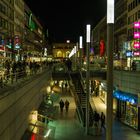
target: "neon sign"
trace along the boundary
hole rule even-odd
[[[139,39],[140,37],[140,32],[134,32],[134,37],[135,39]]]
[[[134,28],[140,28],[140,22],[134,22]]]
[[[136,51],[138,52],[133,52],[133,55],[136,56],[140,56],[140,51]]]
[[[137,104],[137,97],[134,95],[120,91],[116,90],[115,92],[114,90],[113,96],[118,99],[124,101],[130,102],[132,104]]]
[[[35,28],[35,24],[33,20],[32,19],[32,12],[29,17],[29,27],[32,32]]]
[[[136,49],[140,49],[140,42],[134,42],[134,48]]]

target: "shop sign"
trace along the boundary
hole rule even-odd
[[[136,56],[140,56],[140,51],[137,51],[132,53],[134,54],[132,55]]]
[[[132,51],[127,51],[126,54],[127,57],[132,57],[133,55]]]
[[[140,49],[140,42],[134,42],[134,48],[136,49]]]
[[[140,22],[134,22],[134,28],[138,29],[139,27],[140,29]]]
[[[134,32],[134,39],[140,39],[140,32]]]

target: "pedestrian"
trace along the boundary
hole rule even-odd
[[[135,71],[136,69],[136,64],[134,60],[132,63],[132,67],[131,65],[132,69],[133,70]]]
[[[66,80],[65,87],[66,93],[67,91],[67,89],[68,85]]]
[[[94,113],[94,121],[95,131],[95,135],[98,135],[99,131],[98,128],[99,130],[99,124],[100,116],[98,112],[96,110]]]
[[[66,98],[65,105],[66,112],[68,112],[69,106],[69,102]]]
[[[101,122],[101,132],[103,127],[104,131],[105,129],[105,116],[103,112],[101,112],[100,120]]]
[[[3,88],[3,80],[1,76],[0,81],[0,87]]]
[[[59,103],[61,112],[62,114],[64,106],[64,101],[61,99]]]

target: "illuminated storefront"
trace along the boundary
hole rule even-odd
[[[124,123],[136,129],[138,128],[138,112],[137,103],[138,97],[135,95],[128,93],[127,93],[117,90],[118,91],[114,91],[113,95],[117,100],[117,109],[116,116]]]
[[[100,98],[105,104],[107,107],[107,83],[104,81],[102,81],[99,86],[99,96]],[[113,98],[113,113],[117,114],[116,113],[117,107],[117,99],[115,98]]]

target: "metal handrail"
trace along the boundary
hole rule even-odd
[[[85,116],[84,115],[84,113],[80,105],[80,101],[77,94],[76,94],[74,95],[73,95],[75,100],[77,104],[77,108],[79,106],[80,107],[80,111],[78,110],[77,109],[78,113],[79,114],[83,113],[82,114],[82,116]],[[72,87],[72,91],[73,89],[72,93],[74,93],[76,91],[74,86],[70,84],[72,84],[73,83],[69,83]],[[70,75],[69,71],[67,71],[70,79],[71,82],[72,80],[72,79]],[[82,123],[84,119],[82,118],[81,119],[81,115],[78,116],[80,116],[80,120]],[[80,113],[80,112],[81,112],[81,113]]]

